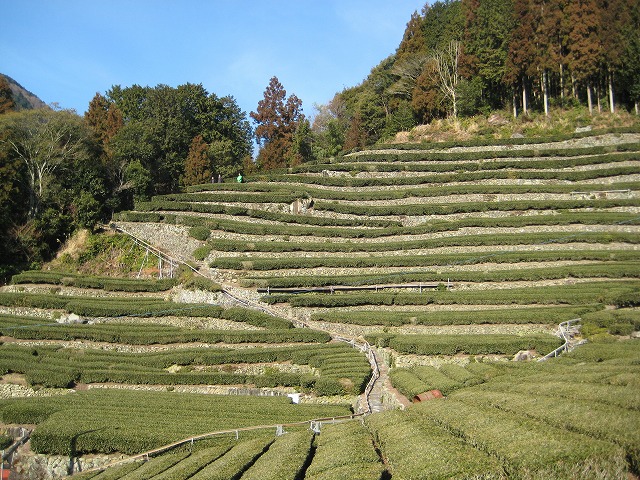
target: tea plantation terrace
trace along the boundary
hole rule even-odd
[[[325,478],[612,478],[640,473],[640,407],[638,401],[640,349],[633,333],[639,329],[640,133],[629,131],[599,132],[527,144],[527,139],[451,145],[409,145],[363,152],[267,174],[245,176],[246,182],[200,185],[175,195],[158,196],[116,216],[113,224],[199,270],[197,285],[179,285],[177,280],[117,280],[58,272],[25,272],[0,292],[1,371],[43,391],[67,392],[66,386],[81,390],[69,395],[0,401],[2,424],[35,425],[30,446],[38,454],[82,461],[94,453],[134,455],[209,432],[230,432],[108,468],[84,473],[81,478]],[[578,318],[586,344],[546,362],[510,362],[517,353],[538,359],[564,343],[556,334],[559,323]],[[339,338],[369,346],[380,367],[380,378],[373,385],[370,358]],[[347,416],[347,423],[278,427],[284,424]],[[437,389],[447,398],[411,405],[415,395]],[[351,417],[363,404],[363,391],[381,413]],[[236,389],[270,392],[271,397],[219,396]],[[303,392],[301,405],[291,405],[285,394]],[[87,323],[57,323],[74,313]],[[235,429],[259,425],[269,428],[235,434]]]

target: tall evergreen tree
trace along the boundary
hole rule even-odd
[[[209,157],[207,153],[208,149],[208,145],[204,141],[201,135],[197,135],[192,141],[189,152],[185,161],[185,174],[183,180],[184,186],[189,186],[207,183],[211,180],[212,174]]]
[[[302,112],[302,101],[293,94],[288,97],[286,91],[276,76],[273,76],[265,91],[263,100],[259,101],[256,111],[249,113],[256,123],[255,135],[261,148],[257,159],[260,166],[266,169],[270,169],[293,165],[301,160],[293,149],[294,142],[293,137],[300,124],[305,118]]]
[[[622,24],[622,36],[624,39],[624,47],[622,55],[622,60],[619,75],[628,93],[630,101],[634,106],[636,115],[640,114],[640,110],[639,106],[640,100],[640,3],[635,0],[627,0],[624,4],[623,16],[625,20]]]
[[[513,104],[515,116],[517,103],[515,92],[520,89],[522,96],[522,110],[524,114],[528,114],[528,88],[530,77],[535,74],[536,49],[535,36],[537,21],[536,12],[531,0],[514,0],[514,21],[515,27],[512,31],[509,46],[509,51],[505,73],[505,81],[514,86]]]
[[[536,31],[537,55],[537,62],[543,94],[544,112],[548,114],[549,104],[550,74],[558,79],[558,89],[562,98],[564,98],[564,77],[566,62],[566,37],[565,4],[564,0],[536,0],[535,5],[539,12],[539,20]]]
[[[568,34],[568,63],[575,81],[583,85],[586,89],[589,112],[593,113],[593,87],[601,60],[602,50],[599,34],[599,30],[601,15],[596,0],[573,0],[567,4],[568,23],[570,27]]]
[[[122,114],[115,104],[99,93],[96,94],[89,104],[88,109],[84,117],[87,124],[93,133],[96,140],[103,150],[105,163],[109,163],[111,156],[109,145],[111,140],[124,125]]]
[[[506,93],[503,81],[506,71],[507,58],[509,53],[509,45],[510,35],[513,28],[513,0],[487,0],[481,2],[477,0],[462,0],[462,7],[465,17],[464,43],[460,63],[461,73],[468,79],[477,76],[481,79],[485,100],[494,108],[500,107],[505,102]]]
[[[401,42],[396,52],[396,59],[399,60],[403,57],[417,54],[421,52],[425,53],[427,48],[422,28],[423,26],[423,18],[415,11],[408,22]]]
[[[599,39],[603,55],[601,55],[602,65],[602,69],[605,76],[610,112],[614,114],[615,108],[614,81],[614,72],[620,69],[622,65],[627,40],[624,36],[625,29],[624,24],[630,20],[630,13],[627,9],[627,3],[623,0],[598,0],[598,9],[600,13]]]

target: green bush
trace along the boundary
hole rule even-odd
[[[212,247],[208,245],[204,246],[197,247],[193,252],[193,255],[195,259],[201,261],[205,259],[210,253],[212,249]]]
[[[512,335],[469,335],[465,334],[449,335],[393,334],[380,334],[372,333],[364,337],[370,344],[386,344],[397,352],[405,354],[432,355],[455,355],[460,353],[473,355],[490,354],[499,354],[512,355],[521,350],[537,350],[540,354],[545,354],[560,346],[562,342],[556,337],[549,335],[516,336]]]
[[[221,317],[222,318],[237,322],[243,322],[258,327],[273,329],[284,329],[293,328],[293,324],[288,320],[254,310],[237,307],[232,307],[224,310]]]
[[[323,396],[332,395],[342,395],[346,393],[344,388],[337,379],[333,378],[325,377],[321,377],[316,380],[314,387],[315,392],[319,395]]]
[[[418,394],[423,393],[429,390],[428,385],[412,372],[412,369],[406,368],[394,368],[388,374],[394,388],[409,399],[411,399]]]
[[[446,479],[452,478],[485,480],[505,478],[506,476],[500,460],[484,449],[474,448],[475,443],[467,442],[465,438],[440,428],[436,424],[426,421],[417,422],[406,413],[396,410],[368,416],[365,421],[368,428],[372,431],[383,456],[387,461],[393,478],[423,478]],[[437,399],[433,402],[427,402],[429,406],[444,403]],[[407,410],[412,411],[415,407]]]
[[[13,438],[9,436],[5,435],[0,435],[0,450],[4,450],[10,447],[13,443]]]
[[[212,292],[220,292],[222,289],[218,283],[214,282],[208,278],[199,275],[195,275],[190,276],[188,280],[183,283],[184,288],[191,290],[200,290]]]
[[[412,421],[420,426],[434,424],[462,438],[471,445],[482,445],[483,450],[502,460],[509,477],[521,478],[527,476],[531,478],[623,478],[625,469],[624,450],[610,443],[600,441],[547,424],[543,424],[522,415],[451,399],[444,401],[427,402],[413,407],[408,413]],[[606,471],[606,477],[600,476]]]
[[[104,389],[81,392],[63,396],[11,400],[0,404],[0,413],[4,421],[6,409],[14,405],[38,405],[40,409],[48,408],[52,413],[38,424],[31,438],[32,449],[38,453],[68,455],[73,442],[77,454],[96,452],[108,453],[116,451],[127,454],[134,454],[152,449],[190,436],[216,431],[255,425],[283,424],[317,418],[350,415],[349,409],[343,406],[293,405],[287,397],[252,397],[187,394],[171,392],[148,392]]]
[[[198,240],[205,241],[208,239],[211,234],[211,230],[209,228],[202,226],[194,226],[189,229],[189,235],[194,238]]]
[[[358,480],[374,480],[381,479],[384,469],[379,457],[375,450],[370,434],[360,421],[352,421],[339,424],[329,425],[323,425],[322,429],[316,440],[317,446],[311,462],[306,471],[305,480],[339,480],[343,479]]]
[[[516,252],[494,251],[488,251],[481,254],[476,253],[462,254],[404,255],[381,256],[315,257],[286,257],[272,258],[250,257],[221,257],[213,260],[209,266],[216,268],[239,270],[251,270],[262,271],[284,269],[337,268],[378,268],[401,267],[433,267],[442,266],[452,268],[459,265],[466,265],[488,263],[554,262],[561,261],[606,261],[614,259],[618,261],[638,261],[640,257],[639,252],[624,250],[567,250],[563,251],[520,251]]]
[[[269,448],[242,476],[245,480],[295,480],[299,478],[309,455],[314,435],[311,431],[307,430],[306,431],[290,432],[285,435],[278,437],[275,441]]]

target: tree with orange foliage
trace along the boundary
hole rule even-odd
[[[192,141],[188,155],[185,161],[185,173],[183,179],[183,185],[188,186],[196,185],[206,183],[210,181],[212,176],[210,161],[207,153],[208,146],[201,135],[197,135]]]
[[[301,163],[305,159],[295,146],[294,137],[296,133],[305,120],[305,116],[302,112],[302,101],[293,94],[288,97],[286,91],[275,75],[271,80],[264,93],[264,99],[259,102],[256,112],[251,112],[250,115],[257,124],[255,135],[261,148],[257,160],[260,167],[264,169],[280,168]]]

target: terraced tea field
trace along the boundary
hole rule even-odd
[[[620,478],[639,471],[638,340],[630,337],[640,326],[640,134],[619,132],[552,143],[437,149],[429,145],[362,152],[277,172],[246,177],[246,182],[202,185],[137,204],[135,211],[120,213],[112,225],[197,268],[208,283],[208,293],[190,294],[174,280],[116,280],[53,272],[25,272],[0,293],[1,371],[33,387],[81,389],[69,396],[0,401],[2,423],[35,425],[30,447],[41,454],[71,456],[117,452],[132,455],[192,436],[259,425],[269,429],[217,436],[103,470],[84,473],[82,478],[360,478],[364,479],[455,478]],[[582,333],[570,329],[571,343],[588,336],[589,342],[564,355],[542,362],[510,362],[522,350],[537,359],[564,345],[557,334],[558,324],[580,317]],[[345,423],[284,427],[285,435],[273,436],[276,425],[365,413]],[[244,389],[271,392],[276,398],[222,397],[195,393],[226,393]],[[447,397],[407,407],[413,396],[436,389]],[[291,405],[282,394],[303,392],[302,405]],[[58,323],[75,313],[86,323]]]

